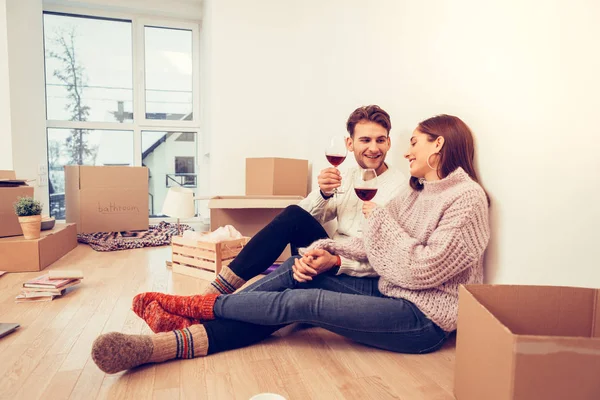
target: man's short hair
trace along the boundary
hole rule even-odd
[[[362,121],[368,121],[376,123],[386,129],[388,136],[392,126],[390,118],[388,113],[377,105],[371,105],[358,108],[352,112],[347,121],[347,130],[351,137],[353,137],[356,124]]]

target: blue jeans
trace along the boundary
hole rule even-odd
[[[392,351],[406,353],[425,353],[435,351],[442,346],[448,335],[427,317],[412,303],[406,300],[387,297],[378,291],[378,278],[359,278],[329,273],[320,274],[310,282],[300,283],[294,280],[292,268],[295,257],[291,257],[274,272],[240,292],[232,295],[222,295],[217,298],[214,308],[214,313],[217,318],[241,321],[261,325],[279,325],[297,322],[307,323],[321,327],[364,344]]]

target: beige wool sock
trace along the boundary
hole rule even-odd
[[[92,358],[96,364],[102,371],[111,374],[130,369],[146,363],[157,363],[177,358],[193,358],[208,355],[208,339],[206,331],[202,324],[198,324],[179,330],[151,335],[131,335],[113,332],[99,336],[94,342],[92,348]]]
[[[230,294],[234,292],[246,283],[246,281],[238,276],[227,266],[221,268],[221,270],[214,281],[206,288],[203,294]]]

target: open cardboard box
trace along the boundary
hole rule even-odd
[[[29,272],[42,270],[53,263],[72,250],[77,246],[77,234],[75,224],[65,224],[57,223],[52,230],[42,231],[40,239],[32,239],[28,240],[21,236],[12,237],[0,239],[0,270],[11,272]]]
[[[114,166],[86,166],[70,165],[65,167],[66,222],[76,223],[78,233],[113,232],[136,230],[149,230],[149,214],[148,169],[144,167]]]
[[[0,187],[0,237],[17,236],[22,234],[22,230],[15,213],[13,204],[17,201],[19,197],[33,197],[34,193],[34,188],[24,184],[20,186],[6,187]],[[17,181],[15,172],[11,170],[2,170],[0,173],[0,180],[7,181]]]
[[[288,206],[297,204],[302,200],[302,196],[216,196],[209,200],[208,207],[210,210],[210,228],[212,232],[222,226],[231,225],[237,229],[244,236],[251,237],[259,231]],[[276,261],[282,262],[291,256],[289,245]]]
[[[600,289],[565,287],[499,285],[467,285],[460,287],[454,393],[458,400],[538,400],[583,400],[600,399]]]

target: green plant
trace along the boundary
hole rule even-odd
[[[17,202],[14,203],[14,207],[16,215],[20,217],[40,215],[42,211],[42,205],[39,201],[35,200],[31,197],[19,197]]]

